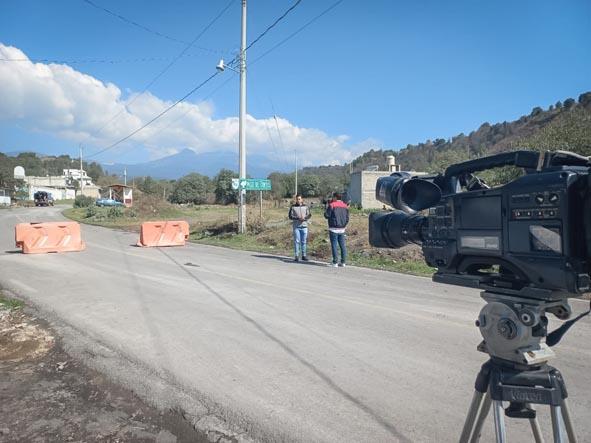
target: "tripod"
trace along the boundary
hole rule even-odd
[[[490,359],[481,368],[475,382],[475,391],[460,438],[460,443],[475,443],[479,441],[484,422],[492,406],[494,415],[494,424],[497,443],[507,443],[504,416],[529,420],[536,443],[543,443],[542,433],[536,417],[536,413],[531,404],[550,405],[554,443],[565,443],[567,434],[569,443],[577,443],[567,404],[567,392],[565,383],[559,371],[546,362],[555,355],[547,344],[541,341],[547,334],[547,323],[546,312],[550,312],[563,319],[570,317],[570,307],[565,300],[550,301],[534,300],[500,292],[484,291],[481,295],[487,303],[482,309],[476,323],[484,339],[477,349],[490,354]],[[509,402],[507,409],[503,409],[503,401]]]
[[[476,379],[475,386],[475,391],[462,432],[459,443],[475,443],[479,441],[483,425],[492,405],[493,409],[496,439],[497,443],[506,443],[505,424],[503,414],[513,418],[524,418],[529,420],[536,443],[543,443],[543,439],[535,410],[531,408],[532,403],[550,405],[554,443],[565,443],[565,430],[570,443],[577,443],[567,404],[567,393],[564,381],[559,371],[551,366],[545,364],[534,368],[521,368],[514,364],[498,360],[493,357],[483,365]],[[503,411],[503,401],[510,401],[509,407]]]

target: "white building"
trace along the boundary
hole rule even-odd
[[[99,187],[93,184],[91,179],[84,170],[72,169],[63,169],[63,176],[24,176],[23,179],[26,183],[30,201],[34,198],[35,191],[45,191],[52,195],[54,200],[73,199],[78,195],[85,195],[94,198],[99,198]],[[74,180],[77,180],[79,184],[82,176],[81,191],[79,187],[77,194]]]
[[[89,186],[93,186],[92,178],[88,176],[85,170],[75,169],[63,169],[63,176],[71,180],[75,180],[79,182],[82,180],[84,186],[88,185]]]
[[[355,172],[351,174],[351,180],[348,191],[348,195],[351,205],[357,205],[365,209],[381,209],[385,205],[375,198],[376,185],[379,178],[391,175],[394,172],[399,172],[401,169],[400,165],[396,164],[394,155],[387,156],[388,171],[368,170]],[[413,174],[421,175],[424,173],[414,173]]]

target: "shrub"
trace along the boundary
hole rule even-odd
[[[88,207],[94,205],[95,201],[95,199],[89,196],[81,195],[77,195],[74,201],[74,207],[77,208]]]
[[[121,207],[114,206],[109,209],[108,214],[107,213],[108,218],[118,218],[123,216],[125,214],[124,213]]]
[[[265,218],[257,217],[253,219],[251,219],[247,218],[246,227],[247,228],[247,232],[249,232],[256,235],[261,233],[265,231],[266,227],[266,223],[264,219]]]
[[[86,212],[86,218],[90,218],[96,216],[98,212],[98,210],[96,206],[92,205],[90,206],[88,206]]]
[[[133,209],[135,208],[131,208],[126,211],[128,217],[135,218],[138,216],[137,210]]]

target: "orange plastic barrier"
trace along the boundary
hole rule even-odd
[[[160,222],[145,222],[141,224],[140,238],[137,244],[138,246],[147,247],[176,246],[184,246],[189,236],[189,224],[185,221],[164,221]]]
[[[15,237],[16,247],[21,248],[23,253],[27,254],[34,253],[67,252],[72,252],[84,250],[85,246],[81,239],[81,232],[79,223],[75,222],[44,222],[42,223],[20,223],[15,226]]]

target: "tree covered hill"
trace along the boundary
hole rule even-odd
[[[580,95],[577,102],[571,98],[552,104],[545,110],[540,107],[533,108],[530,114],[521,117],[515,121],[492,124],[485,122],[477,129],[466,135],[461,133],[447,140],[443,139],[428,140],[422,143],[410,145],[398,151],[392,150],[370,150],[344,166],[324,166],[303,168],[302,173],[322,176],[329,175],[343,176],[352,171],[363,170],[370,166],[377,165],[384,171],[387,167],[387,155],[396,155],[396,161],[405,170],[437,172],[454,163],[519,148],[546,150],[557,149],[573,151],[587,156],[591,155],[591,91]]]
[[[585,155],[591,155],[591,91],[579,96],[578,102],[570,98],[552,105],[545,110],[540,107],[535,107],[530,114],[515,121],[492,124],[485,122],[476,130],[467,135],[459,134],[448,140],[442,139],[431,140],[415,145],[409,145],[397,153],[397,162],[407,169],[431,172],[436,172],[453,163],[519,148],[526,148],[544,150],[557,149],[573,151]],[[384,152],[383,157],[389,154]]]

